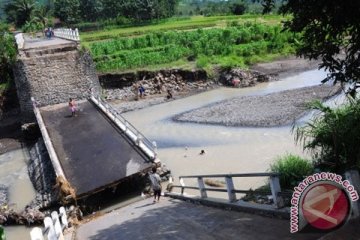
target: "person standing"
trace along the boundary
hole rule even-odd
[[[76,105],[75,101],[71,98],[69,98],[69,103],[68,103],[71,113],[71,117],[75,117],[76,109]]]
[[[161,192],[162,188],[161,187],[161,181],[160,176],[155,172],[157,171],[156,167],[153,167],[152,169],[152,173],[149,174],[150,182],[151,182],[151,186],[153,190],[154,194],[154,201],[152,202],[156,203],[155,202],[160,200]]]
[[[140,98],[144,98],[145,96],[145,91],[144,87],[140,84],[139,86],[139,90],[138,88],[139,92]]]

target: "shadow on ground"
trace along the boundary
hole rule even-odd
[[[202,239],[270,239],[317,239],[322,235],[318,234],[291,234],[289,231],[289,221],[280,219],[264,217],[245,213],[222,210],[189,203],[178,200],[168,199],[163,198],[159,203],[151,204],[152,199],[148,199],[131,205],[113,212],[89,223],[82,225],[77,232],[77,239],[105,240],[116,239]]]

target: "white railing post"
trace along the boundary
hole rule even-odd
[[[207,194],[205,189],[205,185],[202,177],[198,177],[197,179],[200,192],[201,198],[207,198]]]
[[[23,49],[25,41],[23,35],[23,33],[19,33],[15,35],[16,42],[18,46],[18,49]]]
[[[181,195],[185,194],[184,193],[184,189],[185,185],[183,178],[180,178],[179,180],[181,187]]]
[[[64,207],[60,207],[59,210],[61,221],[62,227],[64,228],[68,228],[68,221],[66,211]]]
[[[154,141],[152,142],[154,153],[154,160],[156,158],[158,153],[157,150],[157,145],[156,141]]]
[[[61,225],[58,213],[57,211],[53,211],[51,214],[52,219],[54,224],[55,233],[57,237],[58,240],[64,240],[64,238]]]
[[[270,183],[271,191],[274,203],[277,208],[280,208],[284,206],[283,199],[279,196],[278,195],[281,191],[280,183],[279,181],[279,177],[277,176],[270,176]]]
[[[57,238],[54,227],[52,219],[49,217],[45,217],[44,221],[45,231],[47,231],[47,239],[50,240],[57,240]]]
[[[228,195],[229,202],[235,202],[236,200],[236,193],[234,191],[235,189],[232,177],[228,176],[225,177],[226,182],[226,186]]]
[[[138,146],[142,143],[142,136],[139,134],[137,134],[136,143]]]
[[[42,234],[42,229],[38,227],[35,227],[31,230],[30,235],[31,240],[44,240],[43,233]]]
[[[76,39],[74,40],[80,41],[80,38],[78,28],[75,28],[75,33]]]

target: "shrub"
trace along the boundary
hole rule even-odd
[[[275,162],[276,163],[271,164],[270,168],[272,172],[276,172],[280,174],[280,184],[281,188],[286,189],[293,189],[301,181],[307,176],[312,174],[314,172],[314,168],[310,161],[302,158],[298,156],[291,154],[287,154],[284,156],[278,157]]]
[[[5,237],[5,233],[3,228],[0,224],[0,240],[5,240],[6,238]]]
[[[305,149],[311,150],[314,159],[317,166],[324,171],[331,171],[340,174],[349,169],[360,169],[360,149],[359,145],[360,141],[360,99],[351,99],[348,103],[338,108],[333,109],[324,105],[320,101],[313,102],[310,106],[312,109],[319,110],[320,114],[311,121],[303,126],[296,129],[295,136],[297,141],[301,141]]]
[[[202,69],[206,67],[209,63],[208,58],[204,56],[199,56],[196,62],[196,67],[198,68],[202,68]]]

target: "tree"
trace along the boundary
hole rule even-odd
[[[48,24],[49,22],[50,17],[51,19],[52,12],[49,5],[45,5],[47,6],[40,6],[36,7],[33,18],[31,19],[33,22],[37,22],[41,24],[43,30]]]
[[[17,50],[15,45],[15,41],[13,35],[9,33],[9,26],[0,22],[0,84],[4,84],[9,82],[12,78],[12,65],[14,62],[16,58]]]
[[[88,21],[96,21],[100,16],[103,9],[102,2],[97,0],[80,0],[80,12],[83,20]]]
[[[130,5],[131,5],[128,1],[124,0],[120,0],[116,1],[112,0],[101,0],[102,8],[102,16],[104,19],[111,18],[115,18],[120,15],[121,16],[126,16],[128,17],[132,10],[130,9]]]
[[[81,18],[80,15],[80,4],[79,0],[55,0],[54,3],[54,12],[55,16],[59,18],[59,19],[67,24],[71,24],[79,22]]]
[[[360,1],[348,0],[336,1],[338,0],[310,0],[306,1],[300,0],[288,0],[281,3],[280,11],[284,14],[291,14],[292,18],[285,22],[285,29],[298,33],[303,33],[298,51],[298,55],[311,59],[322,59],[320,67],[329,71],[328,77],[322,81],[331,81],[343,83],[351,83],[347,93],[354,97],[356,93],[356,89],[360,87],[360,57],[359,53],[360,47],[360,23],[359,19],[360,13]],[[264,11],[269,11],[275,4],[276,0],[263,0]]]
[[[30,21],[32,15],[34,10],[35,10],[36,4],[35,0],[14,0],[5,5],[4,10],[7,16],[7,21],[13,23],[18,27],[20,27],[24,25],[27,21]]]
[[[234,3],[231,7],[231,12],[235,15],[240,15],[244,14],[244,13],[246,9],[246,7],[244,3]]]

